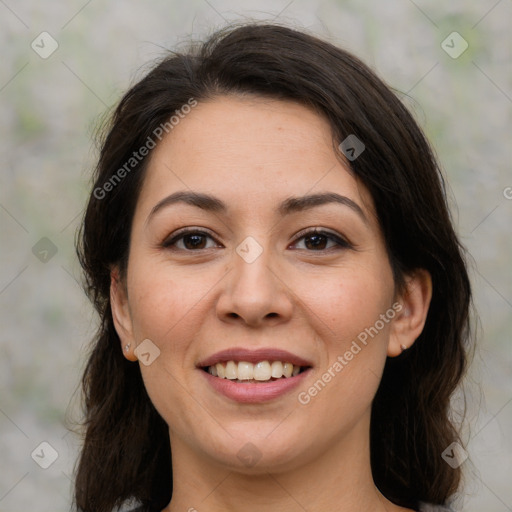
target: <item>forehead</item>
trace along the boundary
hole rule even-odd
[[[349,167],[336,156],[333,146],[331,128],[325,119],[310,109],[295,102],[268,99],[257,97],[222,96],[206,102],[201,102],[182,118],[151,153],[140,201],[146,208],[174,190],[190,190],[209,193],[223,198],[226,203],[248,208],[276,205],[286,197],[329,191],[341,193],[349,197],[373,214],[371,197],[364,187],[354,176]]]

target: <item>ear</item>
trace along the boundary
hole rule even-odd
[[[114,266],[111,271],[110,301],[114,325],[120,340],[121,345],[120,349],[125,357],[131,361],[136,361],[137,357],[135,356],[134,349],[136,349],[130,312],[128,302],[127,292],[125,283],[120,279],[120,275],[118,267]]]
[[[399,297],[398,301],[401,307],[398,311],[398,315],[393,319],[387,353],[388,357],[395,357],[399,355],[406,349],[410,348],[420,335],[425,324],[432,295],[432,282],[430,274],[426,269],[418,269],[411,275],[406,278],[406,288],[403,294]]]

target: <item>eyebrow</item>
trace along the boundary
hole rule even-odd
[[[340,204],[350,208],[367,224],[368,220],[360,206],[350,198],[336,193],[326,192],[296,197],[289,197],[279,204],[277,211],[282,216],[311,209],[323,205],[333,203]],[[217,197],[203,193],[188,191],[178,191],[164,198],[153,207],[146,220],[146,223],[158,212],[164,208],[168,207],[177,203],[185,203],[199,208],[203,210],[218,213],[227,213],[228,209],[227,205]]]

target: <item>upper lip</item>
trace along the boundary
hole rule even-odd
[[[206,367],[214,365],[217,363],[231,361],[242,361],[256,363],[263,361],[275,361],[288,362],[298,366],[312,366],[312,363],[303,358],[285,350],[270,348],[264,348],[253,350],[249,350],[245,348],[234,347],[223,350],[209,356],[198,363],[197,367]]]

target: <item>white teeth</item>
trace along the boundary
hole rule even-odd
[[[300,373],[301,367],[288,362],[274,361],[271,363],[267,360],[261,361],[255,364],[249,362],[243,361],[236,362],[231,360],[227,362],[218,363],[207,368],[207,370],[211,375],[219,377],[246,383],[250,381],[270,381],[272,378],[277,379],[284,377],[285,378],[296,376]]]
[[[240,361],[238,364],[238,379],[241,380],[250,380],[254,378],[254,366],[252,363],[248,362]]]
[[[237,364],[233,361],[229,361],[226,365],[225,370],[225,376],[227,379],[234,380],[238,379],[238,368]]]
[[[225,378],[225,369],[223,364],[221,363],[217,363],[215,367],[216,367],[216,369],[218,377],[223,378]]]
[[[274,361],[271,366],[271,376],[275,378],[279,378],[282,377],[283,373],[283,364],[279,361]]]
[[[271,379],[271,367],[269,361],[263,361],[258,363],[254,366],[253,379],[260,381],[265,381]]]

